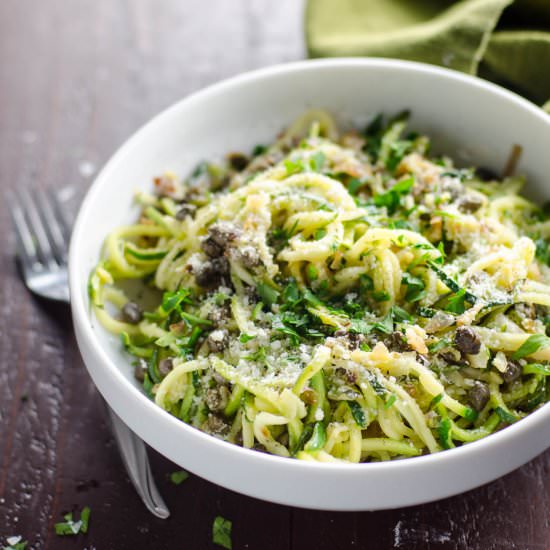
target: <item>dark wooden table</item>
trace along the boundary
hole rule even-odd
[[[7,207],[0,210],[0,232],[4,237],[0,270],[0,544],[10,535],[22,535],[32,549],[211,549],[211,524],[217,513],[232,520],[234,549],[373,549],[398,548],[543,550],[550,548],[550,451],[510,475],[477,490],[433,504],[376,513],[334,513],[299,510],[254,500],[228,491],[193,476],[177,487],[167,477],[178,467],[151,450],[153,470],[173,515],[165,522],[148,514],[126,477],[104,417],[100,400],[83,366],[72,333],[68,310],[30,298],[20,281],[13,260],[13,243]],[[243,71],[304,57],[301,1],[237,0],[1,0],[0,5],[0,179],[3,197],[8,188],[30,184],[57,188],[72,214],[95,173],[124,139],[156,112],[196,89]],[[63,538],[54,535],[54,524],[68,511],[81,509],[86,504],[92,508],[89,534]]]

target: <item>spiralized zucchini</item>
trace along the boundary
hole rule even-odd
[[[169,173],[155,179],[155,193],[136,195],[144,210],[136,224],[114,230],[107,238],[103,256],[89,279],[90,296],[97,319],[110,331],[120,335],[124,347],[135,359],[135,372],[145,391],[158,405],[190,425],[231,442],[281,456],[324,462],[367,462],[412,457],[458,446],[487,436],[544,405],[549,400],[550,341],[548,337],[550,296],[550,220],[542,208],[518,195],[524,181],[516,176],[500,180],[485,170],[457,169],[449,158],[430,158],[428,137],[405,133],[406,113],[386,121],[378,115],[364,131],[354,130],[341,134],[329,113],[312,110],[296,121],[270,146],[257,146],[251,156],[232,153],[221,164],[203,163],[185,180]],[[142,290],[130,299],[126,279],[141,280]],[[153,307],[141,305],[145,293]]]

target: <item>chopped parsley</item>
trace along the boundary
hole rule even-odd
[[[533,354],[539,350],[545,348],[550,347],[550,338],[542,334],[533,334],[526,339],[520,347],[516,350],[512,356],[513,360],[517,360],[522,358]]]
[[[410,175],[410,177],[399,181],[391,188],[387,192],[373,196],[373,203],[377,206],[382,207],[386,207],[390,215],[394,213],[401,201],[401,197],[409,193],[413,187],[415,182],[414,177]]]
[[[275,289],[271,286],[265,283],[259,283],[257,287],[258,293],[263,303],[270,306],[276,303],[278,299],[280,293]]]
[[[407,285],[407,290],[405,296],[405,300],[410,303],[413,303],[422,300],[426,296],[425,285],[424,281],[420,278],[413,275],[409,272],[404,272],[402,279],[402,284]]]
[[[73,520],[73,513],[69,513],[64,516],[64,522],[55,523],[54,527],[56,535],[63,536],[67,535],[72,536],[82,533],[87,533],[88,529],[90,513],[90,508],[86,506],[82,510],[79,520]]]
[[[286,169],[287,175],[288,176],[299,173],[304,171],[304,167],[301,161],[293,161],[289,159],[288,159],[284,161],[284,165]]]
[[[437,353],[437,352],[450,346],[451,342],[448,338],[444,337],[433,343],[427,345],[429,352],[432,353]]]
[[[288,326],[284,326],[282,327],[278,327],[276,330],[279,332],[284,334],[289,337],[290,341],[290,344],[295,347],[299,345],[300,341],[301,338],[299,333],[294,329]]]
[[[320,240],[327,235],[327,230],[324,228],[320,228],[316,230],[314,234],[314,239],[316,240]]]
[[[165,292],[163,296],[162,303],[162,308],[164,312],[169,313],[178,308],[182,303],[189,304],[193,302],[190,299],[191,291],[186,288],[182,288],[174,292]]]
[[[400,307],[394,304],[391,309],[391,316],[395,322],[412,322],[413,318],[407,311]]]
[[[464,289],[460,289],[457,293],[450,297],[449,298],[445,307],[444,308],[446,311],[457,314],[461,314],[465,312],[466,308],[466,302],[465,293],[466,293]]]
[[[6,542],[7,546],[3,546],[1,550],[25,550],[28,543],[27,541],[23,541],[21,536],[11,536],[6,538]]]
[[[540,374],[546,376],[550,376],[550,365],[536,364],[528,364],[523,367],[523,374]]]
[[[213,523],[212,528],[212,541],[216,544],[228,550],[232,550],[232,541],[231,537],[232,531],[232,523],[230,520],[226,519],[221,516],[216,516]]]
[[[170,475],[170,481],[175,485],[179,485],[189,478],[189,473],[183,470],[179,470],[179,471],[172,472]]]
[[[268,148],[267,146],[261,144],[257,144],[253,149],[252,152],[252,156],[259,156],[267,152]]]
[[[319,151],[312,156],[310,160],[310,166],[312,170],[316,172],[320,172],[322,169],[325,163],[326,158],[323,152]]]

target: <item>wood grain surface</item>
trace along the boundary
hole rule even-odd
[[[1,206],[0,229],[3,239],[0,279],[0,547],[7,536],[22,535],[32,549],[215,549],[211,541],[212,519],[218,514],[233,520],[233,548],[257,550],[415,549],[544,550],[550,548],[550,451],[510,475],[475,491],[428,505],[376,513],[332,513],[301,510],[265,503],[233,493],[193,476],[177,487],[167,478],[177,467],[151,450],[152,468],[173,515],[166,521],[153,518],[143,506],[126,477],[104,417],[100,400],[83,366],[73,337],[68,309],[31,298],[20,281],[13,259],[13,241],[7,207]],[[1,0],[0,5],[0,179],[3,198],[8,189],[30,184],[57,188],[71,216],[95,174],[120,143],[151,116],[174,101],[215,81],[247,70],[304,57],[301,1],[289,0]],[[73,537],[56,537],[53,526],[67,512],[86,505],[92,509],[89,533]]]

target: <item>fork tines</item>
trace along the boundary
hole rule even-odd
[[[10,211],[15,229],[18,248],[18,254],[24,268],[36,271],[43,269],[52,270],[66,265],[68,244],[70,236],[70,231],[63,214],[61,206],[53,190],[44,191],[35,186],[18,188],[14,193],[10,193],[9,198]]]

